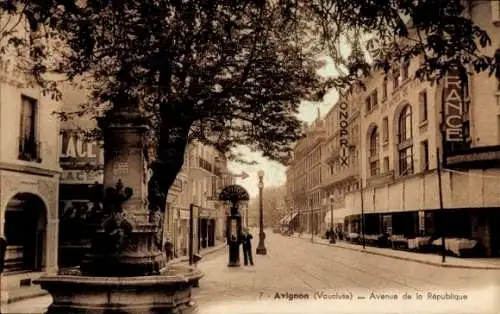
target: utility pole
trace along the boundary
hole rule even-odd
[[[437,167],[438,181],[439,196],[440,212],[442,216],[441,219],[441,228],[442,244],[441,242],[442,250],[442,263],[445,263],[446,257],[445,235],[445,227],[444,220],[445,216],[444,213],[443,200],[442,189],[441,168],[440,155],[439,146],[436,150]]]
[[[189,209],[189,265],[192,265],[193,263],[193,247],[194,229],[193,231],[194,225],[193,227],[194,221],[194,216],[193,209],[194,205],[195,204],[191,203]]]
[[[361,185],[360,183],[361,189],[360,187],[361,205],[361,226],[362,244],[364,250],[365,248],[365,233],[364,206],[363,186],[363,182],[361,178]]]

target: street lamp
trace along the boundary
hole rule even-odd
[[[259,242],[258,246],[256,250],[256,254],[261,255],[265,255],[267,254],[267,250],[264,243],[265,235],[263,228],[263,194],[262,196],[263,191],[264,183],[263,184],[264,171],[260,170],[258,172],[259,184],[258,182],[259,194],[259,201],[260,219],[259,223],[260,227],[259,234]]]
[[[336,243],[335,236],[334,220],[333,215],[333,204],[334,198],[333,194],[330,194],[330,241],[328,241],[332,244]]]

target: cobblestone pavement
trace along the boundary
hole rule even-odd
[[[404,293],[414,296],[418,293],[423,294],[425,299],[429,299],[427,293],[469,294],[469,302],[474,293],[475,302],[482,306],[485,313],[500,313],[500,304],[498,296],[500,281],[500,270],[482,270],[445,268],[349,250],[321,245],[300,239],[267,232],[266,245],[268,251],[266,256],[254,255],[255,267],[243,266],[236,268],[227,268],[227,252],[219,253],[198,266],[206,275],[200,282],[200,287],[193,292],[199,313],[236,313],[271,312],[276,300],[276,293],[291,294],[295,293],[312,295],[316,292],[332,293],[336,292],[354,295],[354,299],[365,296],[369,301],[372,291],[376,294],[398,294],[400,300]],[[473,306],[473,312],[478,314],[479,307],[469,303],[462,309],[467,313],[466,307]],[[258,234],[254,233],[254,254],[258,241]],[[280,308],[276,313],[297,309],[297,307],[288,309]],[[256,303],[261,305],[256,311],[251,310]],[[462,307],[457,303],[457,311]],[[240,304],[236,309],[232,308],[236,304]],[[493,308],[499,311],[486,311]],[[404,313],[417,313],[412,311]]]

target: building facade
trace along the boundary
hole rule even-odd
[[[33,276],[46,272],[53,273],[57,271],[58,221],[58,184],[61,171],[58,162],[58,143],[59,121],[51,112],[59,110],[59,103],[51,99],[50,95],[44,96],[40,88],[35,85],[28,84],[29,77],[23,76],[12,60],[4,59],[0,64],[0,147],[0,236],[6,239],[7,245],[5,260],[5,267],[2,281],[2,304],[8,299],[7,290],[18,288],[21,281],[34,278]],[[5,278],[12,274],[18,274],[19,279],[12,288],[4,286],[11,281]]]
[[[287,219],[287,224],[291,224],[294,229],[319,234],[324,226],[322,216],[324,208],[323,203],[324,193],[322,189],[322,173],[323,169],[322,156],[323,143],[326,133],[324,121],[320,119],[319,109],[318,111],[318,118],[309,126],[305,126],[306,137],[298,141],[294,147],[293,158],[286,173],[287,179],[288,193],[286,197],[292,213]],[[293,191],[291,196],[289,191]]]
[[[421,59],[417,58],[407,63],[403,63],[388,75],[377,73],[366,80],[367,90],[364,94],[360,133],[361,139],[361,173],[363,189],[349,194],[345,198],[346,206],[354,211],[351,217],[355,222],[363,210],[365,225],[364,232],[368,235],[387,233],[403,239],[409,239],[421,236],[434,237],[447,236],[449,246],[463,238],[477,240],[484,256],[500,256],[500,195],[497,187],[500,182],[500,141],[499,82],[494,76],[490,77],[485,73],[468,75],[468,85],[461,85],[457,73],[450,72],[445,79],[434,85],[414,80],[414,73]],[[499,53],[498,2],[475,1],[468,12],[475,22],[488,31],[493,45],[485,52],[491,55]],[[439,190],[442,191],[443,209],[440,211]],[[441,166],[441,188],[439,184],[438,162]],[[370,100],[370,95],[377,95],[376,101]]]
[[[188,254],[189,248],[189,207],[193,203],[193,251],[196,252],[203,248],[212,247],[224,241],[224,235],[226,212],[225,205],[218,200],[218,196],[223,187],[234,183],[234,179],[228,170],[226,158],[214,148],[197,142],[192,142],[187,147],[183,166],[176,180],[175,186],[169,193],[169,203],[171,223],[167,223],[168,227],[167,235],[174,245],[174,249],[177,256],[182,256]]]
[[[354,90],[347,91],[331,109],[324,118],[326,130],[325,140],[323,142],[323,153],[322,157],[323,175],[322,181],[324,214],[322,217],[324,225],[329,229],[333,227],[338,231],[343,231],[344,227],[344,217],[348,210],[346,210],[344,200],[345,194],[358,189],[360,181],[360,142],[359,138],[360,122],[360,97],[361,87]]]
[[[405,240],[421,237],[437,239],[443,234],[451,240],[447,242],[451,246],[463,239],[475,240],[485,256],[500,256],[500,195],[497,188],[500,181],[500,84],[497,78],[486,73],[474,74],[471,68],[467,84],[462,85],[457,74],[453,71],[435,85],[415,79],[415,72],[423,60],[420,56],[408,61],[397,62],[389,73],[375,71],[363,80],[366,87],[344,95],[324,118],[326,133],[323,141],[321,182],[324,208],[333,212],[335,223],[344,228],[344,233],[358,236],[363,231],[367,237],[376,237],[383,233]],[[301,140],[295,145],[294,158],[287,170],[288,201],[293,200],[293,209],[306,208],[312,191],[310,177],[314,174],[312,166],[305,158],[309,154],[313,136],[308,134],[307,138]],[[497,1],[474,1],[466,13],[489,34],[493,44],[484,51],[489,55],[500,55],[500,6]],[[440,210],[439,193],[438,162],[441,168],[443,210]],[[325,214],[325,225],[329,225],[330,213]]]

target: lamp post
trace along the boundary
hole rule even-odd
[[[265,234],[263,228],[263,194],[262,196],[264,184],[263,183],[264,171],[260,170],[258,173],[259,183],[258,182],[259,194],[259,208],[260,214],[259,229],[259,242],[258,246],[256,250],[256,254],[261,255],[265,255],[267,254],[267,250],[265,246],[264,239],[265,241]]]
[[[314,224],[313,217],[314,219],[313,212],[313,200],[311,197],[309,202],[310,214],[310,221],[309,225],[311,234],[311,242],[314,242]]]
[[[333,194],[330,194],[330,198],[329,196],[330,202],[330,241],[328,241],[332,244],[336,243],[335,236],[334,220],[333,213],[333,204],[334,198]]]
[[[247,228],[249,227],[248,223],[249,209],[248,204],[245,204],[245,227]]]

